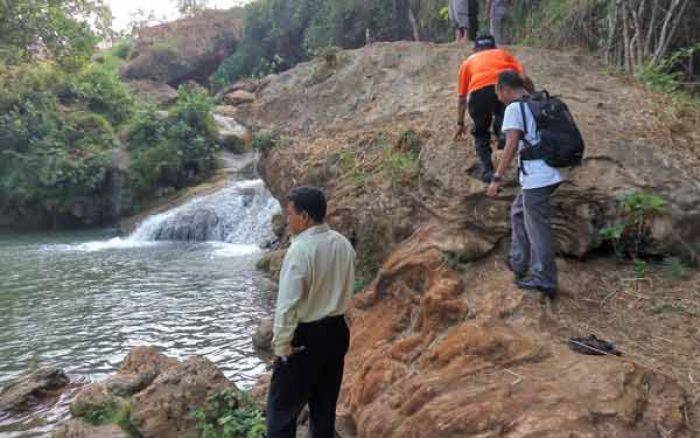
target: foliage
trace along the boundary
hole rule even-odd
[[[646,250],[650,243],[650,228],[652,219],[666,213],[666,201],[661,197],[655,194],[644,192],[630,192],[623,195],[618,201],[618,217],[614,224],[600,230],[599,234],[604,241],[609,241],[619,256],[625,254],[635,259],[646,254]]]
[[[87,62],[97,42],[97,35],[93,32],[93,28],[106,37],[110,32],[111,13],[101,0],[71,0],[61,1],[39,0],[1,0],[0,5],[0,60],[7,64],[15,64],[33,58],[38,54],[46,55],[64,67],[77,68]]]
[[[202,438],[264,438],[266,429],[262,412],[257,409],[245,394],[232,389],[226,389],[209,397],[205,408],[196,408],[192,410],[191,415],[201,433]]]
[[[278,144],[280,140],[278,136],[274,132],[268,131],[261,131],[254,134],[252,141],[252,149],[261,152],[267,152],[275,148]]]
[[[685,263],[680,258],[676,257],[668,257],[663,260],[662,264],[664,268],[665,275],[669,278],[675,280],[680,280],[688,278],[690,274],[689,270]]]
[[[316,55],[326,47],[357,48],[370,41],[391,41],[414,38],[409,11],[413,11],[421,38],[428,40],[445,41],[451,29],[440,14],[445,4],[440,0],[398,0],[390,2],[383,0],[302,0],[291,2],[280,0],[257,0],[246,5],[245,22],[245,35],[235,52],[225,60],[211,79],[212,87],[216,89],[244,77],[274,73],[291,67]]]
[[[418,184],[420,166],[419,165],[419,154],[414,150],[402,151],[383,141],[380,146],[383,152],[383,165],[382,167],[386,177],[395,185],[403,185],[413,187]]]
[[[94,425],[117,424],[126,432],[131,436],[140,436],[138,430],[131,420],[131,404],[128,400],[113,398],[104,405],[84,413],[82,413],[83,418],[89,423]]]
[[[216,166],[216,155],[218,148],[216,141],[216,129],[211,112],[214,105],[206,92],[182,86],[178,91],[178,100],[169,113],[164,116],[152,107],[143,108],[132,121],[127,129],[126,140],[127,146],[132,155],[133,161],[130,175],[137,194],[143,197],[156,190],[167,191],[180,188],[211,175]]]
[[[67,72],[54,63],[45,62],[0,70],[0,194],[3,204],[17,208],[26,207],[53,215],[68,211],[77,202],[101,195],[107,188],[108,172],[111,165],[111,151],[117,144],[113,126],[122,122],[132,111],[133,102],[118,80],[116,73],[90,63],[76,73]]]
[[[659,62],[655,63],[649,62],[639,67],[635,73],[636,78],[646,85],[646,86],[655,91],[671,94],[678,92],[680,88],[680,82],[682,74],[677,68],[679,63],[685,59],[692,59],[693,55],[700,50],[700,41],[692,46],[682,49],[676,51],[667,58]]]
[[[208,0],[174,0],[177,6],[179,12],[184,15],[195,15],[200,13],[204,11],[208,3]]]

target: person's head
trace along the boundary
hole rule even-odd
[[[313,226],[323,223],[326,215],[326,199],[324,193],[320,189],[313,187],[299,187],[292,190],[287,197],[287,201],[285,209],[286,213],[288,230],[292,235],[296,235]]]
[[[477,37],[474,42],[474,51],[477,52],[485,50],[494,49],[498,46],[496,46],[495,38],[490,34],[486,34]]]
[[[496,93],[500,101],[506,104],[510,103],[521,97],[526,92],[525,87],[525,81],[516,70],[507,70],[500,73],[496,87]]]

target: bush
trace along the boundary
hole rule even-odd
[[[205,408],[195,408],[190,415],[195,419],[197,427],[200,431],[202,438],[264,438],[266,430],[265,421],[262,414],[244,394],[231,389],[227,389],[209,397]]]
[[[646,255],[650,240],[651,219],[666,213],[666,201],[661,197],[655,194],[644,192],[629,192],[620,197],[618,204],[618,218],[614,224],[600,230],[599,234],[604,241],[610,241],[617,255],[626,255],[634,259]]]
[[[206,92],[186,87],[180,87],[177,102],[166,117],[160,117],[158,112],[152,106],[140,110],[127,129],[126,140],[127,148],[132,154],[131,180],[138,195],[143,197],[156,191],[178,189],[211,175],[216,166],[216,154],[218,150],[216,139],[216,129],[212,115],[213,104]]]

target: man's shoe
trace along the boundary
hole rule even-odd
[[[517,281],[518,287],[525,290],[534,290],[542,293],[548,298],[553,299],[556,295],[556,288],[547,287],[537,284],[533,278],[528,278]]]
[[[513,266],[509,258],[505,260],[505,263],[507,268],[514,274],[516,282],[518,282],[524,279],[526,275],[526,271],[517,271]]]

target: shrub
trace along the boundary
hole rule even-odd
[[[269,131],[260,131],[254,135],[252,141],[251,145],[254,150],[262,152],[267,152],[275,148],[278,144],[280,140],[278,136],[274,133]]]
[[[666,201],[661,197],[655,194],[644,192],[629,192],[620,197],[618,204],[618,218],[614,224],[600,230],[599,234],[604,241],[609,241],[618,255],[626,255],[634,259],[645,255],[650,242],[650,235],[651,219],[666,213]]]
[[[216,167],[216,154],[218,150],[216,139],[216,127],[211,113],[213,105],[208,95],[203,91],[180,86],[177,102],[166,117],[161,117],[154,107],[147,107],[140,110],[127,128],[126,139],[127,148],[132,154],[131,180],[138,195],[144,197],[157,191],[178,189],[209,176]]]
[[[265,422],[261,411],[257,409],[245,394],[231,389],[228,389],[210,396],[205,407],[195,409],[190,413],[201,433],[202,438],[264,438],[266,429]]]

